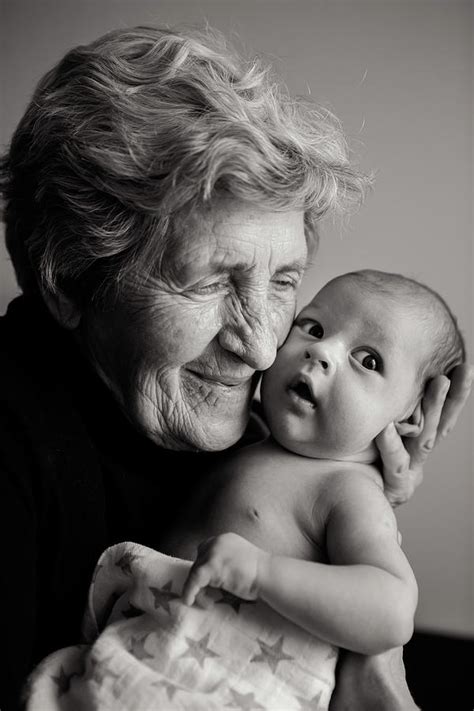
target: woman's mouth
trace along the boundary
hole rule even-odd
[[[233,388],[248,387],[252,379],[251,377],[237,377],[230,375],[221,375],[217,376],[213,374],[209,374],[192,370],[188,368],[188,372],[202,381],[209,383],[210,385],[228,388]]]

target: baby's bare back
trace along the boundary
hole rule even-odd
[[[163,552],[180,558],[195,559],[199,543],[212,536],[231,531],[240,534],[253,543],[270,552],[302,559],[327,562],[324,539],[325,524],[332,499],[331,474],[336,468],[340,471],[341,463],[307,458],[286,451],[270,440],[227,454],[209,475],[198,498],[179,520],[163,547]]]

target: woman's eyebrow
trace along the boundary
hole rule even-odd
[[[233,271],[238,272],[247,272],[255,267],[247,262],[243,261],[233,263],[222,261],[211,260],[210,265],[214,273],[228,273]],[[295,272],[299,275],[303,275],[305,271],[307,264],[306,260],[302,259],[299,259],[287,264],[279,266],[275,271],[274,274],[278,274],[290,272]]]

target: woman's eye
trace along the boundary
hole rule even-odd
[[[210,295],[225,290],[228,286],[227,282],[218,281],[220,282],[214,282],[209,284],[198,286],[194,288],[195,293],[202,295]]]
[[[319,339],[323,338],[324,334],[324,330],[321,324],[317,321],[308,321],[302,324],[302,327],[304,331],[313,337]]]
[[[280,278],[273,279],[273,283],[277,288],[277,289],[281,291],[288,290],[294,290],[298,287],[298,282],[294,280],[290,279]]]
[[[366,369],[372,371],[382,371],[382,361],[380,357],[376,354],[369,352],[366,350],[360,350],[354,354],[355,359]]]

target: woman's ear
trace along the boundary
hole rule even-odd
[[[81,311],[74,301],[61,292],[55,294],[42,288],[41,292],[46,305],[51,314],[62,327],[72,331],[77,328],[81,319]]]
[[[424,418],[420,400],[410,415],[401,421],[395,422],[395,426],[399,435],[406,437],[415,437],[419,435],[423,429],[424,425]]]

